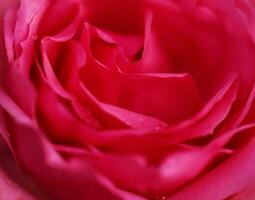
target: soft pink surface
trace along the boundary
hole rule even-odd
[[[140,200],[144,199],[195,200],[202,199],[215,200],[228,199],[239,200],[255,198],[254,188],[255,180],[255,111],[255,44],[255,3],[251,0],[120,0],[21,0],[19,1],[1,1],[0,12],[1,19],[0,32],[0,135],[6,143],[0,142],[0,199],[53,199],[60,200],[107,199]]]

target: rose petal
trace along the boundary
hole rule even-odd
[[[253,41],[254,43],[255,39],[254,41],[255,37],[254,39],[255,36],[254,34],[255,28],[254,30],[255,26],[255,21],[254,8],[255,10],[254,4],[250,1],[239,0],[237,1],[236,2],[237,8],[240,9],[247,19],[247,29],[249,30],[251,37],[252,35]]]
[[[49,6],[47,7],[47,11],[48,12],[43,15],[43,20],[41,20],[38,31],[38,37],[42,37],[49,36],[59,40],[66,40],[70,39],[74,35],[77,30],[78,25],[80,21],[82,18],[83,12],[81,6],[81,4],[75,1],[69,1],[69,0],[64,3],[59,0],[55,0],[57,1],[50,2]]]
[[[106,199],[143,199],[118,189],[102,176],[93,170],[84,162],[75,161],[67,163],[57,154],[48,141],[43,135],[41,131],[34,126],[28,126],[21,123],[21,125],[15,116],[10,116],[9,121],[10,125],[11,125],[9,129],[11,133],[13,147],[15,151],[15,155],[23,166],[29,171],[31,175],[41,187],[44,192],[53,198],[61,200],[73,198],[77,199],[81,198]],[[5,105],[10,103],[8,97],[2,108],[5,109]],[[13,108],[11,112],[16,112],[17,108]],[[65,176],[61,176],[64,172]],[[83,172],[87,171],[87,173]]]
[[[193,117],[189,119],[185,122],[185,121],[176,126],[169,129],[168,131],[172,139],[177,141],[190,139],[207,135],[213,133],[215,128],[225,119],[229,112],[233,103],[236,98],[238,89],[238,83],[236,79],[230,79],[230,82],[225,85],[204,107],[204,108]]]
[[[139,113],[140,113],[158,118],[172,124],[193,114],[200,108],[201,104],[200,96],[195,83],[191,76],[187,74],[142,74],[144,75],[135,74],[129,75],[127,74],[122,76],[121,86],[117,105]],[[186,101],[187,98],[190,101]]]
[[[95,24],[98,27],[106,29],[115,32],[123,33],[132,35],[133,34],[142,33],[143,15],[143,7],[145,3],[133,0],[129,1],[121,2],[117,2],[113,0],[102,0],[99,5],[97,1],[86,1],[85,7],[88,13],[88,20],[91,24]],[[123,24],[127,24],[124,27]]]
[[[163,73],[171,72],[172,71],[172,67],[170,61],[169,55],[165,55],[166,51],[162,51],[162,49],[156,36],[152,25],[153,23],[153,15],[152,11],[148,11],[148,12],[145,16],[145,31],[143,51],[142,52],[141,59],[138,59],[136,63],[132,64],[124,58],[123,59],[121,55],[119,58],[119,65],[122,71],[126,73]],[[135,52],[139,53],[138,51]]]
[[[227,198],[229,196],[242,191],[244,189],[253,183],[254,183],[255,179],[253,171],[254,169],[254,138],[249,144],[232,157],[219,166],[214,170],[202,177],[198,180],[189,185],[185,188],[169,199],[169,200],[180,199],[208,199],[208,200],[212,199],[214,200]]]
[[[253,185],[249,187],[238,194],[236,196],[235,194],[233,198],[230,198],[230,200],[253,200],[255,195],[255,188],[254,183]]]
[[[30,179],[24,171],[20,169],[20,165],[19,167],[15,161],[14,161],[12,156],[8,150],[6,145],[5,145],[1,139],[0,140],[0,192],[1,190],[0,197],[2,199],[25,199],[29,200],[42,199],[48,199]]]
[[[46,9],[48,4],[48,0],[39,1],[37,0],[32,3],[26,0],[22,0],[19,9],[17,13],[16,23],[14,31],[14,44],[15,54],[17,58],[16,62],[19,68],[27,74],[29,74],[30,64],[31,66],[32,60],[32,56],[31,56],[34,49],[34,41],[33,39],[37,32],[38,26],[42,16]]]
[[[12,9],[8,9],[6,13],[4,19],[4,40],[6,51],[6,52],[8,59],[9,63],[13,63],[15,58],[15,51],[13,47],[14,41],[14,31],[16,16],[16,10]],[[2,42],[1,43],[2,45]]]
[[[140,114],[123,109],[118,107],[107,104],[102,104],[102,106],[104,110],[106,113],[110,113],[111,115],[116,117],[125,123],[129,126],[136,129],[145,129],[150,128],[154,129],[154,128],[159,126],[163,128],[163,127],[167,127],[167,124],[155,118],[148,116]]]

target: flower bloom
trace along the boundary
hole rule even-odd
[[[9,170],[18,179],[9,185],[0,182],[4,198],[42,199],[73,200],[93,199],[126,200],[162,199],[177,200],[219,200],[229,198],[240,200],[255,197],[255,137],[255,3],[251,0],[113,0],[21,0],[12,2],[4,1],[1,5],[0,46],[0,133],[11,152],[1,158],[0,179],[9,181],[5,173]],[[17,162],[22,167],[23,171],[17,167]],[[3,163],[13,166],[9,169]],[[26,193],[19,188],[26,187]]]

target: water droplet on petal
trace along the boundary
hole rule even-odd
[[[166,196],[155,196],[154,199],[157,200],[166,200],[167,199]]]

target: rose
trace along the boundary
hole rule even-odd
[[[254,183],[253,170],[254,163],[253,114],[254,82],[253,3],[248,1],[175,1],[126,1],[119,3],[115,1],[64,1],[22,0],[17,6],[7,10],[1,27],[4,35],[1,45],[6,47],[1,52],[1,90],[0,94],[1,114],[1,133],[15,157],[49,198],[56,199],[181,199],[223,199],[252,187]],[[233,198],[243,198],[241,194]]]
[[[219,1],[199,0],[195,1],[139,0],[118,1],[110,0],[93,1],[83,0],[32,0],[22,0],[6,10],[1,27],[1,47],[0,132],[15,158],[44,194],[53,199],[221,199],[228,198],[241,199],[248,195],[252,197],[255,180],[253,169],[255,149],[254,132],[255,59],[254,32],[254,2],[242,0]],[[46,199],[39,192],[33,192],[37,199]],[[17,196],[25,199],[30,197],[25,196],[17,190]],[[29,192],[39,190],[30,187],[26,187]]]

